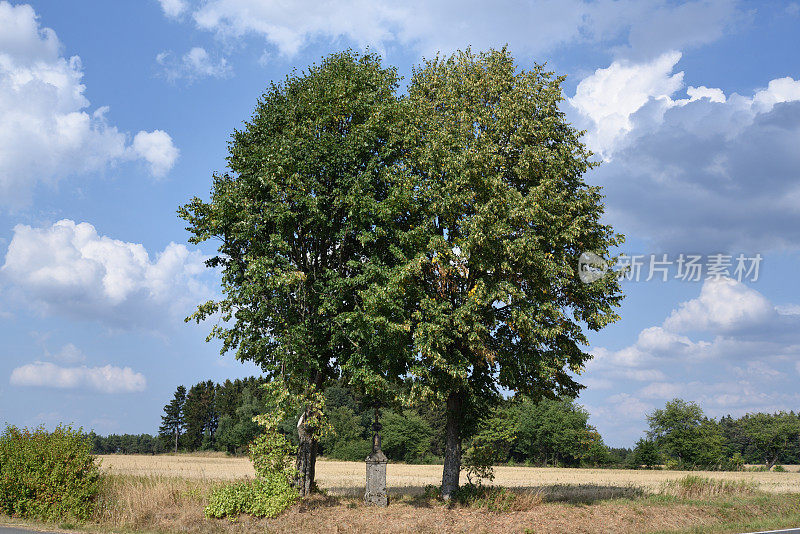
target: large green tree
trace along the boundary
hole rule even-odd
[[[304,72],[289,75],[282,84],[272,84],[260,99],[251,120],[233,134],[229,147],[228,172],[214,176],[210,202],[195,198],[178,212],[189,224],[193,244],[219,238],[218,254],[208,261],[208,267],[221,269],[223,298],[200,305],[194,317],[198,320],[221,316],[209,337],[222,339],[222,351],[235,351],[237,359],[257,362],[269,377],[280,375],[295,394],[309,396],[342,373],[373,386],[404,371],[387,363],[402,348],[403,338],[375,335],[368,322],[359,321],[360,291],[385,275],[394,247],[389,228],[398,223],[394,165],[400,154],[399,140],[400,109],[396,93],[398,79],[394,69],[383,67],[376,56],[345,52],[332,55]],[[318,436],[308,423],[315,414],[304,413],[297,428],[300,439],[297,458],[299,492],[304,495],[312,489]],[[383,376],[371,376],[378,369]]]
[[[760,413],[748,414],[740,419],[739,424],[747,441],[746,453],[750,456],[759,456],[767,469],[771,469],[776,463],[781,455],[785,453],[800,440],[800,419],[792,413],[779,412],[772,414]]]
[[[657,409],[647,416],[650,428],[648,435],[663,453],[677,461],[681,466],[692,467],[699,466],[708,467],[717,465],[723,460],[725,439],[717,422],[705,416],[701,407],[695,403],[676,398],[666,403],[664,409]]]
[[[558,399],[544,399],[536,403],[526,399],[512,408],[516,411],[514,416],[517,426],[513,452],[521,458],[537,461],[543,465],[557,464],[578,465],[582,462],[594,463],[601,459],[597,457],[598,451],[603,451],[605,447],[596,429],[588,423],[589,413],[572,398],[566,397]]]
[[[609,250],[623,239],[600,220],[604,209],[600,188],[586,185],[582,176],[594,165],[578,131],[568,124],[561,109],[563,79],[537,65],[522,71],[506,49],[477,54],[468,51],[428,62],[414,72],[406,99],[409,121],[402,171],[412,177],[414,197],[412,215],[415,225],[402,235],[407,261],[394,270],[385,291],[395,303],[400,293],[409,305],[402,321],[391,319],[410,330],[413,344],[407,374],[415,394],[439,399],[447,406],[446,445],[441,492],[448,498],[458,486],[461,461],[461,443],[487,405],[498,401],[500,387],[533,397],[577,394],[581,386],[573,379],[588,359],[586,330],[597,330],[618,318],[614,310],[622,298],[617,278],[609,275],[587,285],[576,276],[580,253],[590,250],[610,263]]]

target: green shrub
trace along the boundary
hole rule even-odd
[[[773,471],[776,472],[787,472],[787,471],[781,464],[777,464],[773,467]]]
[[[768,471],[767,467],[764,465],[758,465],[756,466],[750,466],[746,468],[747,471],[754,472],[764,472]]]
[[[724,470],[735,471],[743,471],[745,466],[744,459],[740,453],[736,451],[732,456],[727,458],[722,461],[720,465],[720,469]]]
[[[652,469],[661,463],[661,456],[657,446],[654,441],[645,439],[639,439],[629,459],[630,468],[637,469],[644,467],[648,469]]]
[[[299,497],[298,490],[291,485],[297,474],[292,464],[293,445],[279,430],[280,424],[294,400],[283,383],[277,380],[266,385],[268,395],[272,402],[271,410],[264,414],[255,416],[252,420],[263,427],[263,432],[249,445],[249,455],[256,473],[256,480],[237,483],[217,487],[212,493],[204,513],[209,517],[235,517],[243,513],[255,516],[273,518],[297,501]],[[318,419],[315,425],[316,429],[324,426],[326,422]],[[318,402],[322,395],[316,395],[313,401]],[[321,413],[323,405],[319,405],[318,411]]]
[[[17,517],[55,521],[75,520],[84,521],[93,514],[100,481],[99,468],[90,453],[92,444],[89,438],[82,431],[59,425],[51,434],[41,427],[32,430],[13,426],[7,427],[0,437],[0,513]]]
[[[668,470],[678,470],[682,468],[682,464],[677,460],[673,458],[666,458],[664,462],[664,468]]]
[[[372,452],[372,444],[363,438],[358,440],[349,442],[336,442],[334,446],[326,455],[329,458],[347,461],[356,461],[363,462],[367,456]]]
[[[408,463],[421,463],[429,454],[434,433],[429,423],[416,413],[409,410],[401,414],[390,411],[385,412],[381,419],[383,428],[381,432],[382,440],[382,450],[390,460],[401,461]]]
[[[212,491],[208,505],[205,510],[206,516],[218,518],[225,517],[235,517],[244,513],[259,517],[274,518],[298,500],[298,492],[293,489],[284,477],[275,476],[268,478],[260,478],[229,485],[221,486]]]

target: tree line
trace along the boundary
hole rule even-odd
[[[706,416],[700,406],[695,403],[679,399],[674,399],[666,403],[665,408],[655,410],[647,416],[649,427],[646,437],[639,440],[630,456],[630,465],[637,467],[649,467],[660,465],[675,468],[740,469],[746,464],[762,464],[766,470],[778,464],[800,464],[800,415],[793,412],[753,413],[737,418],[728,415],[717,420]]]
[[[589,422],[589,413],[571,397],[533,401],[527,398],[514,397],[505,400],[481,420],[481,429],[464,445],[467,464],[478,451],[488,452],[490,463],[572,467],[589,466],[640,468],[663,466],[670,468],[742,469],[745,464],[761,464],[766,470],[781,464],[800,464],[800,414],[789,412],[747,414],[736,419],[728,415],[718,419],[708,418],[697,404],[676,398],[648,415],[649,429],[633,448],[613,448],[606,445],[598,432]],[[251,377],[222,383],[204,381],[187,388],[178,387],[172,399],[165,407],[158,436],[143,435],[101,436],[92,435],[95,453],[156,454],[172,451],[222,451],[232,454],[243,454],[260,431],[252,417],[265,411],[264,378]],[[440,405],[419,403],[408,407],[380,408],[382,447],[389,460],[410,463],[442,463],[446,444],[445,412]],[[342,381],[336,381],[325,389],[325,408],[334,432],[320,440],[319,453],[331,459],[362,461],[370,453],[374,404]],[[300,412],[285,418],[280,430],[296,447],[298,439],[295,431]],[[176,427],[179,444],[175,448]]]

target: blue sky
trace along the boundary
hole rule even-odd
[[[800,285],[798,274],[800,236],[800,4],[793,2],[578,0],[471,2],[277,2],[258,0],[150,0],[139,2],[50,2],[0,3],[0,419],[20,426],[71,422],[101,432],[156,432],[162,408],[177,385],[255,374],[256,368],[219,355],[217,345],[203,342],[209,327],[182,323],[195,304],[218,293],[218,279],[201,264],[209,250],[191,246],[174,210],[193,196],[207,196],[212,172],[224,169],[227,138],[249,116],[266,84],[345,47],[378,51],[405,76],[425,57],[470,46],[478,50],[507,43],[523,68],[540,61],[566,76],[563,110],[604,164],[585,177],[606,190],[607,220],[629,238],[620,251],[643,258],[641,280],[625,281],[622,321],[591,337],[593,359],[580,379],[588,386],[580,398],[609,445],[631,445],[646,427],[644,415],[676,396],[699,402],[709,415],[800,409]],[[695,254],[706,269],[698,281],[680,280],[677,261]],[[669,261],[666,283],[660,270],[647,282],[650,255]],[[734,274],[738,255],[748,261],[760,255],[757,272]],[[708,277],[708,263],[713,254],[722,254],[720,274]]]

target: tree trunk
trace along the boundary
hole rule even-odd
[[[463,405],[463,399],[460,393],[451,392],[447,399],[446,412],[446,436],[445,455],[441,488],[443,499],[450,500],[459,487],[459,479],[461,467],[461,428]]]
[[[305,421],[306,417],[305,412],[298,422],[298,431],[299,443],[296,461],[297,478],[295,483],[301,497],[309,496],[314,489],[315,467],[318,445],[317,440],[312,438],[312,433],[307,429]]]
[[[770,471],[777,461],[778,457],[777,454],[770,459],[768,458],[766,462],[766,467],[767,471]]]
[[[178,447],[179,430],[180,429],[176,428],[175,433],[174,452],[177,453]]]

